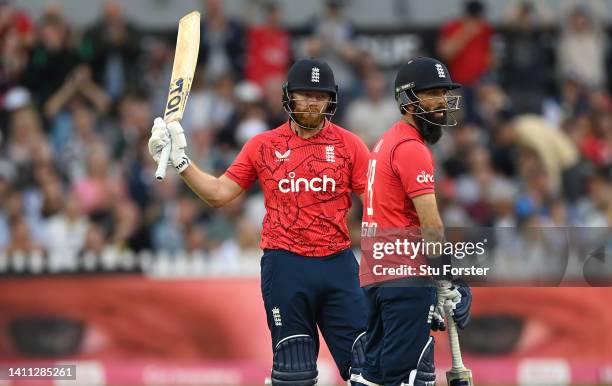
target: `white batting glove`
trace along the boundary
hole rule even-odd
[[[176,169],[179,174],[183,172],[189,165],[190,161],[185,152],[187,144],[183,129],[179,122],[174,121],[168,124],[161,118],[157,117],[152,128],[152,134],[149,140],[149,152],[156,162],[158,162],[163,148],[169,143],[171,147],[169,162]]]
[[[436,280],[437,294],[438,300],[437,302],[436,313],[443,318],[445,316],[450,317],[453,315],[453,311],[456,307],[461,301],[462,296],[455,286],[453,286],[451,282],[446,280]]]
[[[168,133],[165,121],[161,118],[157,117],[159,118],[155,118],[153,126],[151,130],[151,136],[148,142],[148,149],[150,154],[157,164],[158,163],[161,155],[162,150],[166,145],[170,143],[170,137]],[[170,165],[171,161],[169,160],[168,164]]]

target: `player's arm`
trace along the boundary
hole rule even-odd
[[[351,136],[353,151],[353,168],[351,172],[351,190],[356,193],[363,203],[364,198],[364,192],[366,187],[369,158],[369,150],[363,141],[356,135]]]
[[[421,225],[421,232],[423,237],[426,242],[444,242],[444,228],[438,209],[435,195],[434,192],[413,197],[412,200]]]
[[[186,143],[186,139],[182,127],[179,122],[172,122],[166,125],[163,119],[156,118],[152,129],[152,133],[149,142],[149,151],[156,162],[158,162],[163,148],[169,143],[171,144],[170,160],[169,161],[175,168],[181,177],[198,197],[213,207],[221,207],[233,200],[245,190],[241,185],[224,175],[218,178],[204,172],[191,162],[185,153]]]
[[[393,154],[393,163],[394,171],[399,175],[405,190],[412,201],[418,216],[421,228],[421,235],[426,242],[442,243],[445,241],[444,226],[439,213],[435,194],[433,177],[434,173],[432,159],[424,144],[416,142],[406,142],[399,146]],[[449,301],[452,305],[453,311],[452,315],[459,328],[465,328],[470,319],[471,292],[468,286],[463,282],[454,280],[450,282],[451,277],[436,277],[436,283],[438,290],[438,302],[434,316],[435,322],[431,324],[433,329],[444,329],[443,315],[445,314],[444,305]],[[432,255],[427,256],[429,265],[439,267],[452,263],[451,256],[444,254],[440,256]]]
[[[215,208],[222,207],[236,198],[245,190],[242,187],[228,177],[223,175],[218,178],[204,172],[196,165],[192,163],[179,175],[198,197],[211,206]]]

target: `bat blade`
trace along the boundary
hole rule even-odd
[[[164,120],[168,123],[181,120],[184,112],[193,80],[198,56],[200,41],[200,13],[195,11],[186,15],[180,19],[179,24],[173,66],[167,101],[164,114]],[[165,173],[170,153],[169,144],[162,151],[156,173],[156,179],[161,180],[165,177]]]

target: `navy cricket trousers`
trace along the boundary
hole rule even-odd
[[[391,283],[390,285],[372,286],[364,288],[368,310],[368,322],[366,340],[366,361],[363,374],[367,380],[387,386],[396,386],[403,382],[408,383],[408,378],[411,370],[416,369],[420,355],[430,337],[430,313],[437,302],[437,292],[433,282],[424,281],[416,285]]]
[[[271,333],[273,350],[280,340],[293,335],[306,334],[312,337],[316,345],[317,354],[319,349],[318,326],[327,344],[342,377],[348,380],[352,346],[357,337],[365,331],[367,321],[365,301],[358,279],[358,264],[352,251],[348,249],[325,257],[306,257],[283,250],[272,250],[266,249],[261,260],[261,289],[267,317],[267,322]]]

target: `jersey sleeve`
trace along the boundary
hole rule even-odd
[[[400,179],[405,192],[410,198],[413,198],[422,195],[435,192],[434,179],[434,168],[432,156],[428,148],[422,143],[418,141],[407,141],[401,143],[395,147],[391,154],[391,164],[393,171]]]
[[[363,141],[358,137],[355,134],[353,140],[354,154],[353,167],[351,177],[351,190],[359,195],[364,192],[367,180],[367,171],[369,159],[369,150]]]
[[[257,172],[254,164],[252,161],[252,155],[256,148],[256,144],[254,139],[247,141],[234,161],[225,172],[224,174],[239,185],[246,191],[250,188],[257,178]]]

